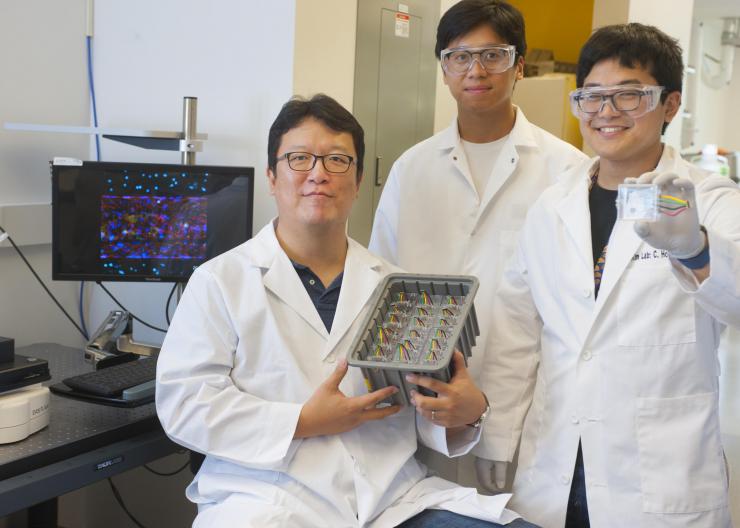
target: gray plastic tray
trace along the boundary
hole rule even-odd
[[[478,279],[472,276],[450,275],[425,275],[398,273],[387,276],[373,294],[373,304],[352,344],[348,359],[349,365],[361,368],[369,391],[393,385],[401,390],[391,398],[393,404],[410,405],[410,391],[414,389],[423,394],[434,395],[431,391],[406,381],[405,374],[412,372],[448,382],[453,375],[451,361],[454,350],[459,348],[467,362],[479,332],[473,301],[479,285]]]

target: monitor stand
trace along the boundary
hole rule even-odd
[[[134,341],[132,334],[133,330],[132,319],[128,311],[121,310],[112,310],[86,344],[84,352],[84,359],[94,365],[96,369],[107,367],[116,364],[135,360],[142,356],[153,356],[159,353],[159,347]]]

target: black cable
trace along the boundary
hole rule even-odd
[[[111,299],[123,310],[130,313],[129,314],[131,317],[145,326],[157,331],[164,333],[167,333],[167,329],[163,329],[152,325],[144,321],[133,314],[119,302],[113,294],[99,281],[95,282],[98,284]]]
[[[135,523],[137,527],[142,528],[146,527],[136,519],[126,506],[117,488],[110,477],[106,480],[108,480],[114,496],[121,507],[131,520],[131,521]]]
[[[146,470],[156,475],[163,477],[168,477],[173,476],[181,472],[191,464],[189,459],[179,468],[171,472],[161,472],[154,469],[145,464],[143,466]]]
[[[168,296],[165,309],[166,321],[168,325],[169,326],[171,322],[170,320],[169,311],[170,303],[173,295],[177,288],[178,284],[179,283],[175,283]]]
[[[64,308],[48,288],[28,261],[25,256],[5,229],[0,225],[0,231],[7,235],[7,239],[24,262],[37,280],[57,306],[86,340],[87,340],[87,336],[83,330]]]

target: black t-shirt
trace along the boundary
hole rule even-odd
[[[616,202],[618,191],[604,189],[595,182],[589,194],[589,205],[591,221],[591,233],[593,260],[594,266],[602,254],[604,247],[608,244],[609,238],[615,223],[617,215]]]

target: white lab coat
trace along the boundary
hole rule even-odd
[[[395,264],[413,273],[468,274],[478,277],[480,285],[475,302],[476,312],[480,322],[489,321],[491,302],[505,264],[513,253],[517,236],[529,207],[544,189],[557,181],[559,176],[587,157],[579,150],[529,122],[518,107],[515,124],[505,143],[482,196],[478,195],[460,139],[456,120],[446,129],[406,151],[393,165],[376,211],[369,249]],[[477,381],[481,356],[478,345],[468,367]],[[486,343],[487,324],[481,324],[479,343]]]
[[[740,189],[728,178],[711,176],[681,160],[676,151],[666,146],[657,171],[673,171],[695,182],[699,219],[708,231],[712,275],[699,286],[692,273],[662,252],[647,245],[636,235],[631,222],[617,221],[610,237],[606,265],[598,296],[595,300],[588,194],[589,176],[596,162],[588,161],[544,194],[529,212],[516,253],[503,278],[494,306],[482,382],[494,409],[479,446],[486,459],[510,460],[522,436],[512,506],[533,522],[548,528],[563,527],[579,437],[582,442],[590,525],[601,528],[725,528],[731,525],[728,508],[728,477],[721,444],[718,411],[718,343],[724,324],[740,325]]]
[[[302,405],[335,368],[337,358],[345,355],[359,326],[373,290],[392,267],[350,239],[339,301],[331,333],[327,331],[287,256],[278,245],[272,222],[250,241],[206,263],[194,273],[180,303],[162,348],[157,371],[157,410],[164,429],[175,442],[208,455],[186,495],[200,507],[196,527],[232,527],[299,526],[304,527],[393,526],[427,508],[448,509],[471,516],[508,521],[518,516],[502,509],[506,499],[497,503],[439,478],[426,478],[426,468],[412,458],[417,446],[417,435],[430,445],[452,456],[467,452],[480,436],[472,432],[447,446],[445,429],[426,421],[410,407],[384,420],[370,422],[343,434],[302,439],[292,439]],[[347,396],[367,393],[360,370],[351,367],[340,388]]]
[[[518,233],[524,221],[527,210],[545,188],[556,182],[563,173],[587,158],[582,152],[529,122],[518,107],[515,124],[505,143],[482,196],[478,194],[466,160],[456,120],[445,130],[409,149],[393,165],[376,211],[369,249],[406,270],[417,273],[466,274],[478,277],[480,285],[475,304],[481,334],[468,366],[474,380],[478,383],[482,355],[491,316],[491,303],[505,265],[514,250]],[[422,455],[424,461],[443,476],[471,486],[477,485],[471,456],[458,468],[456,462],[425,451]]]

